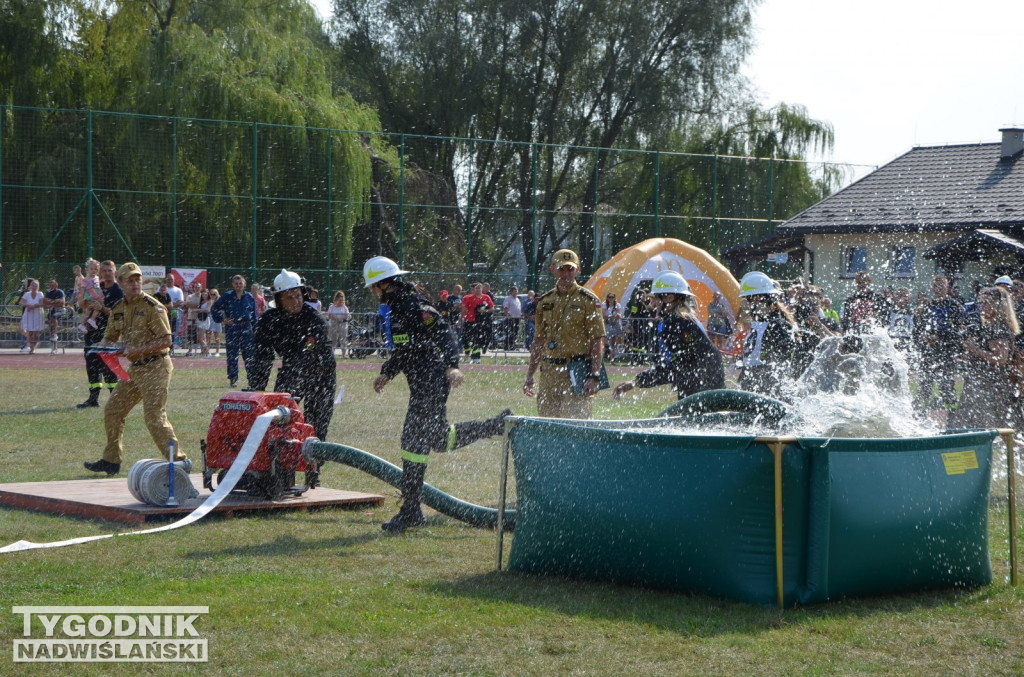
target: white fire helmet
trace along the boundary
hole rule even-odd
[[[303,283],[301,277],[296,273],[283,269],[275,278],[273,288],[275,294],[295,288],[302,287]]]
[[[668,271],[660,274],[653,280],[650,294],[670,294],[694,296],[687,282],[681,274],[675,271]]]
[[[756,271],[752,271],[743,276],[740,282],[740,298],[759,295],[774,295],[780,292],[779,288],[771,278],[762,272]]]
[[[380,256],[375,256],[365,262],[363,269],[363,274],[365,283],[365,287],[369,287],[384,280],[402,275],[410,271],[401,270],[396,262],[386,257]]]
[[[1007,287],[1013,287],[1013,280],[1008,276],[1004,275],[999,277],[994,281],[994,285],[999,285]]]

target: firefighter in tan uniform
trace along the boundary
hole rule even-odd
[[[166,458],[169,452],[169,442],[174,441],[175,461],[185,460],[185,454],[180,451],[174,431],[166,416],[166,406],[169,384],[173,368],[169,354],[172,338],[168,316],[163,304],[142,291],[142,274],[138,265],[130,262],[121,266],[116,276],[125,296],[111,311],[102,345],[113,345],[120,340],[123,346],[119,353],[131,362],[129,373],[132,380],[120,383],[107,403],[104,416],[107,442],[102,459],[84,463],[87,470],[114,475],[120,471],[123,429],[128,414],[141,400],[143,404],[145,421],[158,450]]]
[[[576,253],[568,249],[561,249],[553,255],[551,270],[557,280],[556,287],[537,299],[536,320],[536,331],[523,392],[530,397],[537,396],[538,414],[545,417],[584,419],[591,418],[593,396],[598,392],[604,350],[605,330],[599,297],[575,282],[580,265]],[[575,395],[568,365],[575,358],[589,360],[580,395]],[[539,387],[534,390],[534,373],[540,368]]]

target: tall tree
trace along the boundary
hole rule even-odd
[[[606,156],[583,149],[641,142],[711,113],[749,48],[750,0],[335,0],[335,37],[348,65],[352,91],[364,92],[377,107],[385,129],[523,142],[527,144],[485,146],[464,159],[442,144],[424,150],[420,163],[455,182],[471,204],[494,205],[493,211],[478,213],[471,233],[489,229],[494,237],[508,232],[507,241],[518,240],[529,261],[535,246],[542,261],[548,251],[577,239],[584,250],[590,247],[598,186]],[[506,207],[517,209],[522,217],[509,234]],[[538,194],[540,220],[536,225],[529,209]],[[460,159],[473,171],[458,171]]]

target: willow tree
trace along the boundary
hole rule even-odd
[[[335,0],[335,37],[347,64],[348,85],[377,107],[385,129],[501,141],[493,144],[423,146],[428,155],[416,160],[458,186],[467,203],[478,207],[469,235],[486,234],[497,241],[496,254],[515,240],[528,260],[545,261],[548,251],[574,241],[585,250],[592,246],[593,222],[606,155],[588,149],[641,144],[673,127],[685,126],[714,112],[749,47],[751,0],[347,0]],[[519,216],[509,224],[509,209]]]
[[[98,200],[130,250],[148,263],[269,269],[280,265],[335,268],[351,266],[352,231],[364,216],[370,185],[371,163],[365,137],[330,130],[380,130],[375,114],[332,85],[330,50],[320,20],[306,0],[280,0],[273,2],[202,0],[83,0],[63,27],[75,35],[68,49],[76,57],[69,61],[82,85],[60,105],[103,111],[123,111],[131,115],[98,114],[90,115],[91,164]]]

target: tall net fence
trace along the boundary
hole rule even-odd
[[[114,113],[5,106],[0,108],[0,279],[4,305],[19,291],[23,278],[54,279],[65,289],[72,285],[72,267],[90,257],[172,268],[206,269],[209,285],[225,288],[236,272],[268,286],[281,267],[299,270],[315,286],[327,292],[344,288],[356,308],[372,305],[361,289],[361,262],[377,253],[394,258],[433,290],[487,280],[497,290],[550,287],[546,263],[551,251],[568,246],[580,252],[585,275],[620,249],[650,237],[677,237],[716,254],[728,247],[769,236],[777,223],[835,190],[844,181],[844,167],[834,164],[433,137]]]

